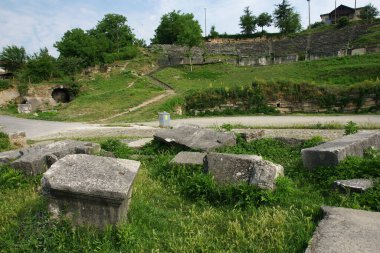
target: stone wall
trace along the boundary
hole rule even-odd
[[[300,57],[309,57],[311,60],[326,57],[338,56],[338,52],[342,50],[351,50],[350,44],[361,36],[367,33],[368,28],[374,25],[379,25],[377,24],[361,24],[345,27],[341,29],[328,30],[310,34],[299,34],[288,38],[284,37],[274,38],[259,38],[242,40],[230,39],[217,39],[206,42],[204,48],[193,48],[193,63],[198,64],[211,63],[224,61],[228,63],[236,64],[245,66],[248,65],[259,65],[278,64],[298,61]],[[187,56],[188,49],[177,45],[153,45],[153,50],[163,50],[163,56],[159,61],[160,66],[169,66],[174,65],[189,64],[189,60]],[[379,48],[369,48],[365,51],[372,52],[377,52]]]

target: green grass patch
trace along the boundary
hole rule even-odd
[[[256,80],[260,80],[269,82],[281,81],[301,83],[308,83],[318,85],[348,86],[360,82],[368,80],[375,81],[380,77],[380,66],[378,63],[380,60],[380,54],[356,56],[337,58],[331,58],[313,61],[299,62],[288,64],[265,66],[243,67],[221,63],[201,66],[194,66],[194,71],[190,73],[189,66],[169,67],[158,72],[154,75],[160,80],[170,84],[179,93],[183,93],[189,90],[195,89],[216,88],[220,87],[222,88],[245,85],[249,84]]]
[[[379,46],[380,42],[380,25],[376,25],[374,26],[373,26],[368,29],[368,33],[362,36],[358,39],[353,42],[354,47]]]

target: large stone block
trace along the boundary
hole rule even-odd
[[[262,157],[254,155],[237,155],[231,154],[209,153],[204,160],[204,165],[205,171],[213,175],[215,180],[220,183],[234,183],[245,182],[266,189],[273,189],[275,186],[275,179],[279,176],[284,174],[284,170],[282,166],[262,159]]]
[[[95,143],[83,142],[80,141],[66,140],[45,145],[32,147],[27,149],[22,150],[22,156],[13,162],[12,162],[10,166],[21,171],[27,175],[36,175],[44,172],[54,163],[58,160],[70,154],[94,154],[100,152],[100,145]]]
[[[199,126],[189,125],[184,125],[171,129],[167,129],[159,131],[154,135],[154,138],[167,143],[175,143],[196,150],[211,151],[217,148],[225,146],[232,146],[236,145],[236,137],[234,133],[217,132],[213,130],[200,128]]]
[[[172,159],[170,163],[172,164],[189,165],[203,165],[203,161],[206,155],[206,153],[194,152],[180,152]]]
[[[12,151],[1,152],[0,155],[0,165],[3,164],[7,164],[14,160],[15,160],[21,157],[22,155],[23,154],[21,150],[10,150]]]
[[[380,132],[362,132],[352,135],[347,135],[340,139],[325,143],[315,147],[305,149],[301,150],[303,163],[306,168],[313,169],[323,166],[335,166],[337,165],[348,156],[357,156],[362,157],[365,150],[366,149],[371,147],[380,148]]]
[[[69,155],[61,159],[53,165],[48,171],[43,174],[42,183],[43,194],[48,197],[49,205],[49,209],[54,219],[63,216],[68,218],[76,225],[93,226],[99,228],[103,228],[111,224],[116,224],[122,221],[126,218],[131,197],[133,183],[140,166],[140,162],[136,161],[80,154],[78,155]]]
[[[367,253],[379,252],[380,246],[380,213],[376,212],[371,212],[344,208],[332,207],[322,207],[323,211],[325,215],[324,219],[320,222],[309,246],[305,253],[358,253],[356,252]]]

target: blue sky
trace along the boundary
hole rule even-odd
[[[52,44],[60,39],[67,30],[78,27],[86,30],[94,27],[99,20],[107,13],[117,13],[126,16],[131,27],[138,38],[144,38],[148,43],[153,36],[162,15],[175,9],[183,12],[192,13],[204,28],[204,9],[207,9],[207,31],[214,24],[219,33],[239,33],[239,19],[245,6],[249,6],[255,15],[265,12],[273,13],[274,5],[281,2],[281,0],[194,0],[147,0],[143,1],[131,0],[0,0],[0,49],[8,45],[24,46],[29,54],[36,52],[43,47],[47,47],[54,56],[59,56]],[[335,0],[311,0],[312,22],[320,21],[320,14],[329,12],[334,9]],[[307,0],[288,0],[301,15],[303,28],[308,25]],[[380,0],[357,0],[358,8],[372,2],[380,11]],[[343,4],[353,7],[356,0],[337,0],[337,5]],[[276,31],[276,28],[269,28],[270,31]]]

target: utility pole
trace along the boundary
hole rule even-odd
[[[336,0],[335,1],[335,24],[337,21],[337,9],[336,11],[337,5],[336,7],[337,3],[336,5]]]
[[[356,19],[356,11],[357,7],[356,2],[358,1],[355,0],[355,4],[354,11],[355,9],[354,15],[354,19]]]
[[[309,15],[309,24],[308,28],[310,29],[311,22],[310,21],[311,21],[311,17],[310,16],[311,16],[310,7],[310,0],[306,0],[308,1],[308,7]]]
[[[204,8],[205,14],[205,21],[204,32],[205,34],[204,36],[206,39],[207,35],[207,8]]]

